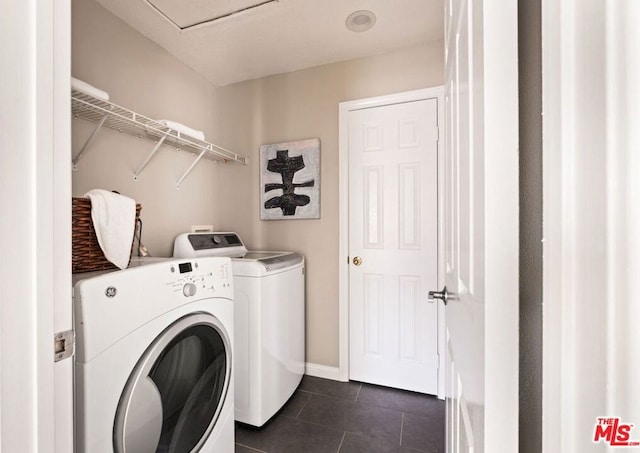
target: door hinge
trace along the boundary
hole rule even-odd
[[[74,352],[75,339],[73,330],[67,330],[69,331],[59,332],[54,335],[54,362],[57,362],[63,360],[72,356]]]

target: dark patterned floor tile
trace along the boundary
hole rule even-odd
[[[357,401],[363,403],[396,410],[407,413],[411,413],[438,418],[444,419],[445,415],[445,402],[434,396],[368,384],[362,384],[362,388],[358,394]]]
[[[420,452],[439,453],[444,451],[445,427],[445,403],[430,396],[377,386],[352,382],[345,383],[305,376],[299,388],[279,413],[260,430],[241,424],[236,424],[236,453],[336,453],[340,447],[340,453],[415,453]]]
[[[351,382],[342,382],[329,380],[305,375],[302,380],[298,389],[299,390],[303,390],[311,393],[354,401],[358,395],[361,387],[361,383]]]
[[[445,423],[444,418],[438,419],[410,414],[404,414],[401,445],[405,447],[415,448],[432,453],[439,453],[444,452],[445,436]]]
[[[311,395],[311,393],[304,391],[297,390],[294,394],[285,405],[281,411],[279,415],[287,416],[289,417],[296,418],[305,406]]]
[[[382,440],[363,436],[350,433],[346,433],[339,451],[339,453],[382,453]]]
[[[419,453],[424,451],[411,448],[403,447],[399,445],[390,443],[381,439],[376,439],[351,433],[346,433],[341,446],[339,453]]]
[[[345,431],[387,441],[393,444],[400,445],[400,433],[402,422],[402,413],[392,410],[362,404],[350,401],[316,395],[312,395],[300,414],[298,418],[313,423],[330,427],[340,431]]]
[[[336,453],[338,449],[344,433],[328,427],[302,421],[287,417],[277,417],[261,429],[256,429],[238,424],[236,426],[236,443],[241,446],[247,447],[270,453]]]

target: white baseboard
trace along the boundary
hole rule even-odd
[[[338,381],[342,381],[340,374],[340,369],[337,367],[333,367],[317,364],[307,362],[305,366],[305,374],[310,376],[333,380]]]

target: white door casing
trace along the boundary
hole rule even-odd
[[[71,104],[70,100],[71,68],[71,0],[57,0],[54,4],[54,35],[53,42],[54,56],[53,111],[54,143],[53,166],[53,234],[54,242],[53,251],[54,273],[53,314],[54,332],[62,332],[73,329],[72,311],[71,264],[71,218],[72,170],[69,164],[71,157]],[[74,443],[74,416],[73,401],[74,395],[73,372],[73,357],[54,363],[54,396],[55,437],[54,452],[61,453],[72,451]]]
[[[438,209],[437,166],[440,162],[438,144],[438,117],[442,116],[442,89],[438,87],[393,95],[340,103],[340,178],[341,184],[340,251],[340,376],[342,380],[354,379],[444,396],[443,380],[437,376],[442,370],[438,354],[443,343],[438,336],[442,331],[438,325],[440,306],[427,303],[426,292],[429,286],[440,283]],[[362,265],[356,267],[352,261],[355,256],[362,258]]]
[[[0,92],[0,115],[2,122],[0,145],[0,252],[2,259],[0,266],[0,358],[1,379],[0,384],[0,451],[44,451],[69,452],[73,450],[72,358],[54,364],[53,332],[71,329],[71,252],[70,205],[71,183],[70,164],[70,24],[71,6],[69,0],[52,2],[31,0],[15,3],[0,15],[0,70],[3,88]]]
[[[444,224],[445,236],[445,284],[451,296],[446,307],[446,346],[447,452],[518,451],[518,131],[517,52],[517,3],[493,1],[447,0],[445,7],[445,124],[446,135]]]
[[[637,44],[640,39],[640,3],[634,0],[604,1],[544,0],[542,4],[543,129],[544,269],[543,318],[543,452],[637,451],[637,448],[607,447],[604,438],[594,443],[597,418],[620,418],[620,424],[634,424],[629,433],[630,441],[640,441],[640,361],[640,307],[636,295],[640,293],[640,152],[640,130],[637,126],[640,115],[640,55]]]

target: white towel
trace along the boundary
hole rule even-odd
[[[107,260],[114,264],[121,269],[127,268],[130,258],[132,244],[133,240],[136,205],[134,200],[116,193],[100,189],[94,189],[83,195],[91,200],[91,213],[97,240]]]
[[[101,99],[108,101],[109,99],[109,94],[104,91],[94,87],[91,85],[81,80],[71,77],[71,84],[72,88]]]
[[[197,130],[191,128],[183,124],[173,121],[165,119],[156,121],[159,123],[174,130],[183,134],[199,140],[204,141],[205,137],[204,132]]]

